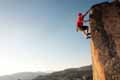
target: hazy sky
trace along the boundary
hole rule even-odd
[[[80,10],[80,12],[84,12],[88,9],[94,4],[101,2],[106,0],[0,0],[0,75],[10,74],[12,73],[28,71],[54,71],[72,67],[78,67],[91,64],[91,59],[90,40],[85,40],[81,34],[81,33],[74,32],[76,27],[75,24],[76,19],[76,15]]]

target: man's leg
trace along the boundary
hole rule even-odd
[[[84,30],[86,30],[87,34],[86,32],[87,36],[90,35],[91,35],[90,30],[88,26],[84,26]]]
[[[87,29],[88,31],[88,26],[82,26],[79,28],[85,38],[88,39],[91,37],[87,35],[88,33]]]
[[[83,30],[82,33],[85,39],[86,37],[87,39],[87,34],[85,30]]]
[[[86,34],[88,34],[85,30],[83,31],[82,32],[82,33],[84,37],[84,38],[89,39],[91,38],[91,36]]]
[[[91,37],[91,33],[89,33],[89,27],[87,26],[83,26],[84,32],[85,35],[86,33],[86,39],[92,38]],[[86,31],[86,32],[85,33],[85,31]]]

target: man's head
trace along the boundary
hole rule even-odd
[[[78,15],[79,16],[81,16],[83,14],[79,12]]]

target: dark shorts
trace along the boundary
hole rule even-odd
[[[88,30],[88,26],[83,26],[79,27],[81,31],[86,30]]]

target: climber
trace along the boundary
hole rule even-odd
[[[88,39],[90,38],[89,27],[85,25],[84,24],[83,26],[84,22],[89,22],[89,20],[84,20],[84,18],[90,11],[89,9],[85,14],[79,13],[78,12],[77,25],[76,31],[78,32],[79,31],[83,32],[83,35],[87,37],[85,38]]]

